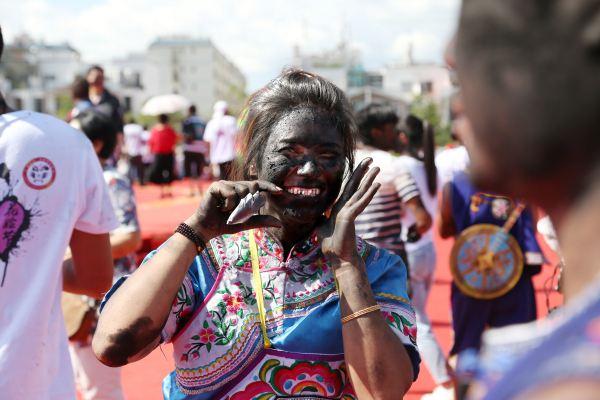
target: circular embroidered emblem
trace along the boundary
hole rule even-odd
[[[507,199],[501,198],[497,198],[492,201],[492,205],[491,207],[493,216],[499,219],[507,220],[511,210],[511,202]]]
[[[56,177],[56,170],[53,164],[49,159],[42,157],[38,157],[29,161],[26,165],[23,171],[23,178],[28,186],[36,190],[42,190],[47,188],[52,185]]]

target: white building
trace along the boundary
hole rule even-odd
[[[213,104],[219,100],[226,100],[234,114],[242,110],[246,97],[246,79],[238,68],[231,62],[207,39],[193,39],[182,37],[158,38],[145,52],[133,54],[102,64],[105,71],[106,86],[120,99],[123,109],[138,114],[145,101],[153,95],[179,93],[196,105],[200,115],[206,118],[211,117]],[[70,100],[70,86],[77,75],[85,75],[89,66],[81,60],[81,54],[68,44],[51,45],[35,42],[25,35],[6,47],[0,70],[0,86],[4,88],[8,103],[18,109],[28,109],[56,114],[62,103]]]
[[[41,80],[41,88],[49,90],[64,88],[70,86],[76,76],[85,72],[85,64],[82,62],[80,53],[67,43],[56,45],[51,45],[43,44],[34,44],[30,49],[31,56],[38,69],[38,75]]]
[[[438,64],[414,63],[411,62],[387,66],[380,71],[383,79],[383,88],[385,91],[401,97],[407,101],[411,101],[417,96],[423,96],[439,104],[440,104],[448,97],[452,90],[452,85],[449,72],[447,68]]]
[[[148,96],[143,82],[146,65],[146,53],[134,53],[121,58],[112,60],[104,65],[105,77],[106,84],[111,92],[119,97],[124,112],[132,112],[137,114],[143,105]]]
[[[309,72],[315,73],[332,82],[341,89],[345,91],[352,85],[349,79],[349,72],[360,67],[360,54],[357,50],[349,48],[345,41],[341,41],[334,49],[329,50],[316,54],[311,54],[303,53],[299,46],[295,46],[293,55],[292,66],[297,67]]]
[[[76,75],[85,73],[85,65],[82,61],[80,53],[67,43],[59,44],[47,44],[43,42],[35,42],[26,36],[21,36],[12,44],[6,46],[1,66],[3,75],[10,84],[6,83],[3,85],[11,88],[6,93],[7,100],[10,105],[18,109],[28,109],[41,112],[56,113],[59,107],[60,94],[68,93],[69,87]]]
[[[213,104],[219,100],[224,100],[229,103],[231,111],[235,113],[242,110],[246,97],[246,79],[240,70],[219,51],[209,39],[193,39],[186,37],[171,37],[156,39],[147,50],[143,81],[144,90],[148,96],[160,94],[178,93],[184,96],[196,105],[198,113],[205,118],[211,117]]]
[[[403,116],[409,114],[409,103],[399,96],[395,96],[379,88],[371,86],[365,86],[363,87],[352,87],[347,90],[347,96],[352,105],[355,110],[359,110],[369,104],[374,103],[385,104],[393,107],[399,116]]]

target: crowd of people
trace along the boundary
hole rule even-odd
[[[11,109],[0,94],[0,322],[0,397],[10,399],[75,399],[122,399],[119,367],[141,359],[165,342],[173,346],[174,369],[162,383],[164,399],[402,399],[425,365],[437,386],[422,399],[594,399],[600,392],[600,309],[598,252],[599,214],[597,107],[600,94],[598,64],[600,8],[592,0],[541,2],[463,0],[457,33],[448,46],[444,59],[456,77],[457,89],[451,103],[453,146],[436,150],[433,125],[413,115],[399,115],[391,105],[373,103],[354,110],[342,89],[310,71],[289,68],[249,97],[239,121],[220,100],[206,124],[192,105],[178,130],[164,112],[150,130],[132,121],[125,125],[118,98],[105,87],[102,67],[94,66],[72,85],[73,107],[65,122],[46,114]],[[170,183],[179,176],[188,177],[191,196],[199,192],[203,181],[212,181],[199,198],[198,210],[180,223],[172,236],[137,265],[134,256],[141,238],[132,183],[160,185],[162,198],[171,196]],[[533,279],[545,263],[536,226],[559,254],[564,306],[539,321]],[[445,355],[433,331],[427,306],[438,264],[451,270],[452,349]],[[454,242],[449,260],[438,260],[434,238],[437,234]]]

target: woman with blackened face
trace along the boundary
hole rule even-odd
[[[331,206],[339,193],[346,164],[344,154],[342,135],[336,128],[334,121],[323,111],[312,108],[299,108],[283,116],[274,126],[267,140],[265,150],[258,165],[257,178],[271,182],[284,189],[283,194],[272,196],[268,205],[269,211],[276,215],[284,225],[299,223],[303,225],[312,225]]]
[[[145,356],[162,341],[173,342],[176,368],[164,381],[165,398],[189,399],[246,398],[263,394],[321,396],[325,398],[400,398],[418,375],[419,358],[415,345],[416,330],[413,313],[406,296],[406,269],[399,257],[370,245],[355,235],[354,221],[380,187],[374,181],[379,168],[370,168],[371,159],[362,160],[341,190],[346,171],[352,171],[356,128],[350,107],[343,93],[329,81],[296,69],[282,74],[250,98],[244,122],[243,164],[237,172],[239,180],[214,182],[196,212],[126,281],[117,283],[109,293],[93,343],[98,358],[110,365],[121,365]],[[227,222],[239,203],[258,193],[266,201],[259,214],[237,223]],[[136,346],[125,346],[120,338],[133,337]]]

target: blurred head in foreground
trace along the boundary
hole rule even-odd
[[[598,110],[600,95],[600,2],[591,0],[524,1],[520,0],[463,0],[454,56],[466,114],[471,124],[460,135],[471,156],[473,178],[479,186],[527,198],[542,204],[561,199],[566,200],[578,197],[585,189],[600,165],[600,114]]]

